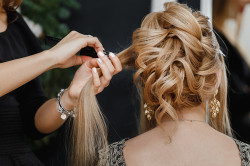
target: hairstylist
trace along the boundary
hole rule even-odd
[[[24,142],[23,136],[26,134],[34,138],[39,138],[46,134],[51,133],[62,125],[68,116],[73,116],[75,106],[81,91],[87,81],[92,77],[94,88],[96,94],[102,91],[108,84],[113,75],[121,71],[121,67],[120,62],[116,56],[110,54],[110,60],[102,53],[103,47],[97,38],[87,35],[83,35],[76,32],[72,32],[68,35],[59,43],[51,49],[46,51],[42,51],[38,41],[25,23],[21,16],[14,10],[21,4],[21,0],[0,0],[0,165],[37,165],[43,165],[35,156]],[[77,71],[69,87],[64,91],[60,93],[58,99],[52,99],[48,100],[45,96],[37,76],[48,70],[55,68],[67,68],[76,65],[82,65]],[[94,47],[100,58],[96,59],[84,56],[77,56],[75,55],[82,47],[90,46]],[[103,75],[99,76],[97,70],[101,70]]]

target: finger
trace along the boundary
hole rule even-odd
[[[98,90],[97,91],[96,90],[97,94],[103,91],[105,87],[104,86],[100,86]]]
[[[94,37],[91,35],[84,35],[84,37],[87,37],[85,38],[90,37]]]
[[[105,87],[106,88],[109,84],[109,81],[105,80],[107,79],[104,79],[103,75],[101,78],[100,76],[100,85],[97,91],[95,92],[98,93],[99,93],[103,91]]]
[[[113,75],[113,74],[115,70],[115,69],[112,63],[106,55],[101,51],[100,52],[99,50],[98,55],[104,63],[105,63],[109,70],[112,75]]]
[[[92,59],[94,59],[88,56],[76,56],[75,65],[80,65]]]
[[[81,58],[82,63],[84,63],[89,60],[92,60],[94,58],[87,56],[77,56]]]
[[[110,80],[105,79],[104,76],[101,76],[100,78],[101,86],[99,86],[104,88],[108,86],[110,82]]]
[[[99,89],[101,84],[99,76],[96,68],[94,68],[96,67],[92,68],[92,74],[93,78],[94,90],[96,92],[100,92],[98,91]]]
[[[85,46],[84,47],[88,46],[93,47],[96,51],[97,52],[102,51],[104,49],[101,43],[98,39],[99,38],[93,37],[87,37],[87,38],[82,35],[85,42]]]
[[[97,64],[97,59],[95,58],[93,58],[89,61],[88,61],[85,63],[88,68],[99,67],[98,62]]]
[[[98,58],[97,61],[100,68],[102,72],[103,76],[100,78],[103,78],[105,83],[105,87],[106,85],[106,83],[111,80],[112,76],[108,68],[100,58]],[[102,81],[101,83],[103,83]]]
[[[121,70],[122,72],[122,66],[120,61],[118,57],[117,56],[116,57],[114,53],[110,53],[109,56],[111,60],[111,62],[112,62],[115,69],[114,74],[116,74],[120,72]]]

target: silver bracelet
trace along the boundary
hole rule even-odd
[[[65,120],[67,117],[67,116],[74,117],[76,116],[75,111],[76,111],[76,107],[73,107],[75,108],[71,111],[66,110],[62,105],[61,100],[61,98],[66,89],[60,89],[62,90],[58,93],[57,98],[59,107],[58,105],[58,112],[62,113],[61,114],[61,119]]]

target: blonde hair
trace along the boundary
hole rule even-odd
[[[74,152],[70,157],[71,159],[69,165],[80,166],[84,165],[85,166],[91,166],[98,165],[98,150],[107,148],[107,128],[103,117],[99,107],[98,106],[97,100],[93,90],[92,79],[90,79],[81,93],[77,108],[77,115],[73,122],[72,142],[70,150]]]
[[[160,124],[165,116],[174,120],[178,120],[177,113],[179,109],[197,106],[212,96],[216,90],[215,87],[218,80],[217,73],[220,69],[222,72],[221,82],[219,86],[219,92],[217,97],[221,104],[221,111],[216,119],[210,119],[210,123],[212,127],[221,132],[230,135],[231,133],[227,109],[227,84],[225,64],[222,56],[219,52],[219,46],[207,17],[203,16],[198,12],[193,12],[187,6],[172,2],[165,3],[166,11],[151,13],[146,16],[140,28],[135,31],[133,35],[133,44],[128,48],[117,55],[125,68],[131,67],[135,67],[137,70],[134,77],[135,83],[141,88],[142,96],[142,101],[155,111],[155,116],[154,120],[150,122],[143,119],[144,115],[142,114],[141,122],[144,127],[144,132]],[[73,153],[73,165],[79,166],[82,165],[91,165],[98,163],[98,150],[107,148],[105,124],[101,113],[93,96],[92,88],[92,80],[90,80],[87,87],[84,88],[79,100],[78,111],[78,117],[74,120]]]

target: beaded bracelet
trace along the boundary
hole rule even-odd
[[[58,105],[58,113],[59,111],[62,115],[61,114],[61,119],[65,120],[67,117],[67,116],[74,117],[76,116],[75,111],[76,111],[76,107],[73,107],[75,108],[71,111],[66,110],[62,105],[61,100],[61,98],[66,89],[60,89],[62,90],[58,93],[57,98],[59,107]]]

